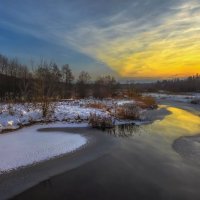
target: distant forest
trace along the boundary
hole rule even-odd
[[[200,92],[200,75],[198,74],[194,75],[184,79],[179,79],[179,78],[168,80],[158,81],[154,83],[147,83],[135,84],[135,87],[139,90],[143,92],[156,92],[160,91],[177,92]]]
[[[200,77],[198,74],[194,76],[183,79],[176,79],[159,81],[152,83],[133,83],[121,84],[113,77],[109,75],[99,77],[95,80],[91,82],[91,77],[89,73],[85,71],[81,71],[76,81],[73,74],[68,64],[59,67],[55,62],[48,62],[42,58],[38,65],[31,64],[29,66],[22,64],[15,58],[9,58],[0,54],[0,100],[3,101],[11,100],[22,101],[40,101],[45,98],[57,99],[70,98],[85,98],[91,96],[97,98],[120,97],[137,95],[141,92],[156,92],[160,91],[179,92],[200,92]]]

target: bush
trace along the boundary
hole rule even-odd
[[[42,113],[42,117],[46,119],[47,120],[52,117],[53,114],[55,110],[56,104],[56,103],[49,98],[45,98],[47,97],[39,99],[38,100],[33,102],[33,106],[34,105],[36,109],[40,109]]]
[[[136,120],[140,118],[139,107],[136,105],[132,103],[126,103],[128,104],[123,104],[123,105],[116,108],[116,110],[115,114],[117,118],[123,119],[127,119]]]
[[[102,116],[98,115],[95,113],[91,113],[89,118],[89,122],[88,122],[90,126],[92,126],[94,128],[98,128],[103,129],[108,128],[112,128],[114,125],[112,118],[113,117],[107,116]]]
[[[138,97],[137,100],[137,105],[143,109],[145,109],[149,108],[153,109],[157,108],[157,104],[155,99],[153,97],[147,96],[140,96],[142,97]]]
[[[54,103],[49,101],[50,100],[45,100],[42,102],[41,103],[42,114],[44,118],[48,118],[51,117],[54,112],[55,106],[55,104]]]

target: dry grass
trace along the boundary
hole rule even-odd
[[[157,104],[155,99],[153,97],[147,96],[141,96],[133,99],[136,100],[138,106],[143,109],[147,109],[149,108],[153,109],[157,108]]]
[[[128,103],[121,106],[118,106],[116,109],[116,114],[115,114],[117,118],[123,119],[127,119],[136,120],[140,118],[139,107],[137,105],[130,103]]]
[[[112,128],[114,124],[113,123],[112,117],[106,116],[102,116],[98,115],[95,113],[91,113],[89,119],[89,123],[88,121],[89,125],[90,125],[94,128],[98,128],[103,129],[108,128]]]
[[[51,119],[51,117],[55,110],[56,104],[56,102],[51,100],[50,98],[44,97],[42,98],[34,99],[34,102],[33,100],[32,105],[36,108],[34,109],[39,109],[43,112],[42,113],[43,118],[46,118],[47,121],[50,117]]]

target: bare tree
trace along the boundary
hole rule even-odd
[[[93,96],[97,98],[102,98],[100,99],[107,97],[113,97],[115,95],[117,83],[114,77],[113,77],[109,75],[101,77],[100,77],[95,81],[93,91]]]
[[[76,86],[77,90],[77,93],[78,97],[83,98],[87,97],[89,94],[89,85],[91,78],[90,74],[88,72],[82,71],[79,75]]]
[[[64,83],[65,81],[64,90],[64,96],[67,97],[71,97],[72,89],[72,82],[74,79],[74,77],[72,73],[71,69],[70,69],[68,64],[66,64],[62,66],[62,76]]]
[[[30,101],[32,97],[32,93],[31,95],[32,89],[32,85],[33,81],[32,79],[32,75],[29,71],[27,66],[25,65],[21,65],[18,71],[18,76],[20,80],[19,81],[19,86],[21,99],[26,102],[26,101]]]
[[[57,64],[52,62],[48,63],[42,59],[38,67],[35,71],[34,76],[35,74],[35,81],[34,79],[35,85],[35,99],[40,103],[42,111],[43,117],[47,117],[48,115],[54,111],[54,105],[53,101],[57,96],[59,93],[59,87],[61,78],[61,74]]]

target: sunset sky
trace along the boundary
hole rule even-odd
[[[0,53],[10,57],[17,56],[22,62],[27,63],[32,59],[36,61],[43,57],[49,60],[53,60],[60,64],[68,63],[75,73],[85,70],[90,72],[94,76],[102,75],[109,73],[122,79],[131,78],[143,80],[154,80],[159,79],[189,76],[200,72],[200,0],[95,0],[18,0],[0,0]]]

